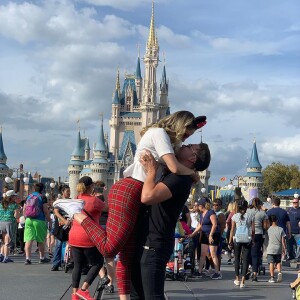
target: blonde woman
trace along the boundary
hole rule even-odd
[[[226,229],[225,227],[226,235],[226,239],[228,245],[229,243],[230,233],[232,224],[231,219],[232,221],[232,217],[237,211],[237,202],[235,201],[228,203],[228,206],[226,214],[227,215],[226,222]],[[227,254],[228,256],[227,264],[230,265],[232,264],[232,249],[228,248]]]
[[[135,233],[134,229],[141,203],[141,194],[144,182],[146,178],[146,173],[140,161],[140,157],[146,150],[150,151],[159,164],[158,174],[162,174],[164,167],[166,167],[173,173],[181,175],[189,175],[194,176],[195,180],[200,180],[195,171],[186,167],[177,161],[175,154],[175,149],[178,149],[183,141],[190,136],[198,129],[206,124],[206,117],[199,117],[195,118],[191,112],[185,111],[179,111],[162,119],[156,123],[146,128],[142,132],[142,137],[138,145],[133,163],[123,172],[124,178],[113,185],[108,195],[109,213],[107,222],[106,231],[98,226],[95,222],[83,214],[75,214],[75,220],[79,222],[86,231],[102,254],[106,257],[113,257],[119,252],[119,260],[116,274],[119,294],[121,300],[130,300],[130,263],[135,247]]]
[[[0,260],[3,263],[13,262],[13,260],[8,257],[9,253],[9,246],[12,241],[13,231],[13,223],[17,221],[15,220],[20,217],[20,210],[15,202],[17,194],[12,190],[8,190],[4,195],[4,197],[0,205],[0,232],[2,232],[2,239],[3,243],[1,247]]]

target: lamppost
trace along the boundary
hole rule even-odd
[[[13,188],[15,192],[19,192],[19,197],[22,202],[24,195],[24,184],[26,184],[26,186],[29,182],[29,179],[27,175],[25,173],[23,169],[23,163],[22,165],[21,163],[19,168],[14,168],[10,169],[12,172],[12,176],[14,172],[15,174],[16,172],[16,178],[12,179],[11,177],[7,177],[5,178],[5,182],[9,185],[13,183],[14,181],[14,186]]]

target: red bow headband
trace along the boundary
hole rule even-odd
[[[206,120],[206,116],[199,116],[195,118],[192,122],[193,127],[197,129],[199,129],[203,127],[207,122]]]

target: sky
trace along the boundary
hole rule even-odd
[[[208,123],[203,129],[203,141],[209,144],[212,155],[210,184],[225,184],[236,175],[245,175],[247,161],[250,157],[254,139],[257,146],[259,158],[263,168],[274,162],[300,165],[300,21],[299,16],[300,4],[299,0],[226,0],[156,0],[155,5],[155,23],[160,49],[160,62],[156,76],[160,79],[164,60],[169,83],[169,98],[171,111],[190,110],[196,115],[207,115]],[[75,147],[78,127],[76,121],[80,118],[80,128],[90,139],[91,144],[96,142],[100,125],[100,113],[104,113],[104,131],[109,134],[108,121],[111,115],[112,95],[115,89],[116,73],[119,67],[122,84],[125,73],[135,73],[139,44],[141,57],[144,55],[151,15],[151,0],[48,0],[14,1],[0,0],[0,121],[8,167],[15,168],[22,162],[25,171],[38,172],[44,176],[66,178],[71,153]],[[200,141],[200,133],[188,138],[187,143],[196,143]],[[226,182],[220,182],[220,177],[227,177]]]

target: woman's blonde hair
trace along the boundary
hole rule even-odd
[[[171,142],[173,145],[177,145],[181,143],[184,135],[186,131],[189,127],[194,128],[192,124],[192,123],[195,118],[193,114],[191,112],[187,111],[179,111],[174,113],[163,118],[157,122],[143,128],[140,134],[141,134],[142,137],[148,129],[151,128],[164,128],[170,138]]]

